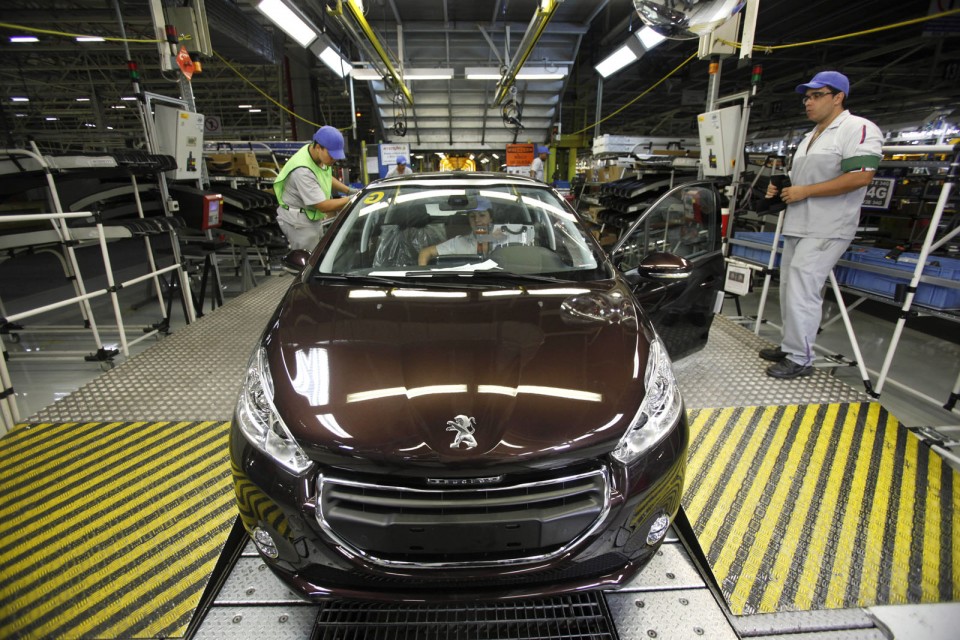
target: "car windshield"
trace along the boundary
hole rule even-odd
[[[418,277],[449,274],[547,276],[564,280],[581,280],[598,277],[597,270],[604,260],[576,215],[552,190],[540,186],[504,180],[441,180],[435,178],[369,186],[341,216],[346,216],[329,240],[315,273],[353,276]]]

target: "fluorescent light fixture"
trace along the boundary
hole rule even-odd
[[[136,99],[136,97],[132,96],[123,96],[119,99],[121,99],[121,101],[135,101]]]
[[[27,117],[27,114],[23,113],[15,113],[15,117]]]
[[[92,123],[84,123],[84,126],[90,128],[96,128],[96,124]]]
[[[89,102],[90,100],[90,98],[84,97],[79,97],[81,98],[76,98],[75,101],[80,102]]]
[[[595,66],[596,71],[605,78],[613,74],[639,59],[643,55],[644,51],[638,38],[632,37],[605,59]]]
[[[404,81],[411,80],[449,80],[453,78],[455,71],[451,68],[409,68],[404,70],[402,76]]]
[[[487,68],[483,67],[465,67],[465,77],[469,80],[499,80],[502,76],[498,68],[491,67]]]
[[[114,105],[110,108],[117,109],[125,109],[127,108],[126,105]]]
[[[56,121],[59,119],[56,117],[49,116],[44,118],[47,121]]]
[[[516,75],[516,80],[556,80],[563,79],[567,74],[569,70],[565,67],[524,67]],[[465,77],[469,80],[500,80],[502,76],[499,69],[495,67],[465,67]]]
[[[38,42],[38,38],[34,36],[10,36],[9,42],[14,43],[29,43]]]
[[[242,104],[237,106],[239,107],[237,108],[243,109],[247,109],[252,108],[253,105],[251,104]]]
[[[636,36],[643,45],[646,50],[649,51],[667,39],[649,26],[645,26],[635,33]]]
[[[342,57],[338,51],[331,46],[326,46],[319,55],[319,59],[339,77],[342,78],[353,71],[352,65]]]
[[[29,97],[16,96],[9,99],[14,102],[29,102]]]
[[[81,42],[79,43],[88,42],[104,42],[104,38],[96,36],[80,36],[75,38],[76,42]]]
[[[258,113],[262,112],[262,110],[258,108],[251,108],[250,110],[249,108],[249,113]]]
[[[370,68],[353,68],[350,73],[352,77],[356,80],[371,81],[382,80],[382,76],[376,69]]]
[[[257,6],[258,10],[270,19],[276,25],[302,46],[306,47],[318,37],[317,30],[282,0],[262,0]]]

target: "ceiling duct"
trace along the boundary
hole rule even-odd
[[[212,44],[216,52],[235,62],[251,64],[278,64],[278,59],[275,35],[227,0],[205,0],[205,5]]]

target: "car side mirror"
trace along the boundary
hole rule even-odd
[[[289,252],[282,260],[282,268],[287,272],[294,275],[298,275],[306,265],[310,255],[307,251],[300,249]]]
[[[693,264],[685,258],[667,252],[653,252],[642,259],[637,268],[638,276],[659,280],[680,280],[688,278],[693,272]]]

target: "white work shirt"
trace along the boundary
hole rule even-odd
[[[882,156],[883,135],[878,127],[870,121],[854,115],[845,110],[831,122],[818,138],[810,143],[814,131],[809,132],[799,144],[789,173],[791,184],[801,186],[825,182],[851,171],[866,170],[875,171]],[[785,213],[782,234],[786,236],[853,240],[859,224],[860,212],[867,186],[836,196],[811,197],[788,205]]]
[[[292,171],[287,177],[283,192],[283,200],[288,205],[289,209],[278,206],[277,211],[278,218],[292,225],[311,225],[317,223],[309,220],[300,210],[322,202],[327,199],[314,174],[307,167],[301,167]]]
[[[536,157],[533,161],[531,165],[531,170],[534,174],[534,178],[539,181],[544,182],[544,164],[542,158]]]
[[[497,246],[503,243],[504,237],[491,234],[486,234],[478,236],[472,233],[448,239],[436,246],[438,255],[479,255],[480,251],[479,243],[483,242],[487,243],[487,252],[491,251]]]
[[[406,165],[406,170],[402,173],[397,172],[397,165],[393,165],[388,172],[385,177],[392,177],[400,175],[412,175],[414,172],[409,165]]]

